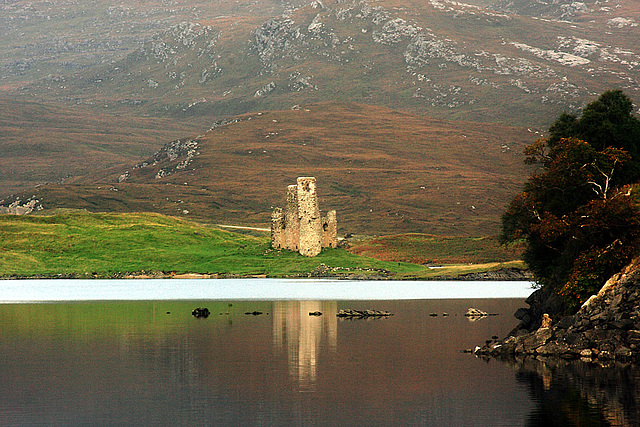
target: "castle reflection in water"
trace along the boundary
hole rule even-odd
[[[337,344],[337,301],[275,301],[273,307],[273,334],[274,346],[277,351],[286,353],[288,359],[289,373],[293,379],[297,381],[301,391],[314,391],[316,382],[318,362],[321,350],[327,352],[326,356],[330,358],[335,355]],[[309,315],[315,312],[322,312],[321,316]]]

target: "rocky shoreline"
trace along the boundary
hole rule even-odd
[[[439,280],[459,280],[482,281],[532,281],[534,278],[533,274],[530,270],[526,270],[517,268],[502,268],[502,269],[473,273],[463,274],[453,277],[447,277],[439,278]]]
[[[538,328],[530,331],[522,327],[516,328],[507,339],[493,341],[482,347],[476,348],[475,353],[499,358],[522,358],[530,357],[539,359],[550,358],[575,359],[602,364],[613,361],[630,362],[640,362],[640,258],[637,258],[621,272],[610,278],[598,293],[585,302],[576,314],[553,319],[548,316],[542,320],[538,326],[533,319],[533,310],[524,310],[523,318],[530,317],[529,321]],[[550,303],[549,308],[557,304],[557,301]],[[538,309],[542,303],[538,300]]]
[[[309,273],[290,276],[272,278],[319,278],[353,280],[467,280],[472,281],[531,280],[532,277],[528,271],[510,268],[479,273],[475,273],[458,276],[441,276],[426,278],[419,278],[413,277],[409,278],[395,277],[391,271],[371,268],[366,269],[362,268],[330,267],[322,264]],[[268,274],[253,274],[245,275],[210,273],[183,273],[159,271],[149,271],[143,270],[136,272],[119,272],[110,274],[90,273],[41,274],[33,275],[13,275],[0,277],[0,280],[53,279],[211,279],[270,278]]]

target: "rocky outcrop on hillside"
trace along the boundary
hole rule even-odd
[[[294,41],[300,38],[301,34],[299,26],[296,26],[294,20],[284,18],[273,18],[263,24],[254,31],[253,47],[259,56],[264,66],[269,67],[273,66],[273,59],[276,57],[285,57],[292,49]]]
[[[493,9],[506,12],[539,17],[552,18],[560,20],[574,20],[582,14],[590,11],[595,7],[607,7],[605,6],[600,6],[601,2],[594,0],[584,0],[579,2],[572,0],[556,0],[552,1],[538,0],[500,0],[491,6]]]
[[[218,64],[218,54],[216,47],[221,32],[212,27],[190,22],[184,22],[170,28],[156,36],[153,40],[146,43],[129,58],[130,62],[146,61],[161,64],[164,69],[163,76],[155,75],[157,82],[152,80],[147,86],[152,89],[160,88],[165,90],[170,89],[176,90],[188,84],[203,84],[224,73],[224,69]],[[196,68],[194,61],[194,55],[198,59]]]
[[[55,70],[38,83],[20,88],[23,94],[117,110],[144,109],[154,114],[186,116],[237,114],[263,109],[282,109],[309,101],[346,100],[396,106],[429,114],[463,116],[475,120],[515,120],[535,124],[525,116],[548,119],[548,114],[557,114],[557,106],[576,113],[592,95],[605,87],[620,87],[631,93],[640,91],[639,79],[640,59],[636,39],[628,29],[638,25],[638,17],[630,7],[613,8],[608,2],[559,0],[503,0],[495,8],[545,19],[525,18],[451,0],[430,0],[419,5],[365,0],[343,0],[335,2],[305,1],[283,2],[274,14],[252,13],[239,4],[234,7],[249,15],[208,16],[194,7],[194,15],[169,25],[157,25],[157,34],[144,37],[128,55],[89,68],[71,61],[69,70]],[[32,64],[25,58],[11,68],[40,68],[45,58]],[[586,14],[592,14],[597,24],[585,26]],[[74,66],[84,69],[79,75],[70,72]],[[575,18],[578,23],[571,26],[563,20]]]
[[[19,198],[10,203],[5,206],[0,206],[0,214],[21,215],[27,215],[35,211],[39,211],[43,209],[43,207],[38,199],[32,198],[28,200],[24,201]],[[0,201],[0,203],[4,203],[4,201]]]
[[[194,158],[199,154],[198,149],[198,139],[179,139],[166,144],[149,159],[134,166],[133,170],[146,168],[152,166],[160,165],[155,176],[156,180],[163,177],[182,170],[186,170]],[[128,170],[118,178],[119,183],[128,180],[131,174]]]
[[[568,359],[579,359],[601,362],[612,360],[626,360],[640,361],[640,276],[640,258],[637,258],[621,272],[609,279],[600,291],[586,302],[575,315],[563,317],[547,324],[543,323],[538,329],[528,333],[522,330],[504,340],[499,340],[476,350],[476,353],[500,357],[526,356],[531,357],[558,357]]]
[[[263,66],[263,73],[274,73],[292,60],[300,62],[313,56],[322,57],[324,62],[345,65],[360,63],[368,70],[375,61],[361,54],[373,45],[374,49],[392,49],[392,57],[400,52],[405,63],[395,63],[399,67],[404,67],[412,86],[414,101],[437,107],[456,109],[472,105],[479,101],[476,94],[479,86],[516,89],[545,103],[567,105],[586,95],[585,88],[566,76],[565,66],[579,69],[592,66],[592,62],[619,64],[637,64],[640,59],[633,51],[611,47],[599,42],[573,36],[558,36],[554,48],[543,48],[524,41],[503,39],[500,44],[513,53],[507,56],[504,50],[497,51],[475,50],[430,28],[416,25],[408,16],[400,17],[395,11],[380,5],[373,6],[366,0],[337,3],[333,9],[324,5],[310,23],[300,18],[300,14],[273,18],[254,31],[251,50],[258,55]],[[431,0],[431,4],[439,13],[472,19],[482,19],[496,25],[510,25],[511,17],[473,6],[455,2]],[[588,6],[583,3],[559,1],[550,6],[559,10],[559,17],[572,16]],[[467,82],[452,84],[441,79],[434,70],[451,69],[468,74]],[[503,10],[522,9],[512,1],[503,3]]]

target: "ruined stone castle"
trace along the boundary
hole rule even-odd
[[[271,243],[273,248],[294,250],[305,256],[317,256],[324,247],[337,248],[337,223],[335,210],[329,211],[326,216],[322,217],[318,206],[315,177],[297,177],[297,185],[288,185],[286,195],[286,204],[284,210],[279,207],[275,208],[272,214],[271,225]]]

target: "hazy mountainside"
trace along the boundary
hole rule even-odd
[[[227,13],[221,16],[216,8],[193,3],[193,16],[171,25],[172,19],[145,19],[142,13],[123,14],[119,19],[152,22],[153,31],[139,32],[144,44],[118,58],[115,54],[74,74],[59,69],[19,91],[24,95],[140,114],[141,112],[177,116],[238,114],[250,111],[287,108],[304,102],[349,101],[375,104],[445,118],[545,126],[563,110],[576,110],[602,91],[617,86],[636,99],[640,93],[640,48],[638,34],[638,3],[632,0],[574,3],[563,9],[564,1],[502,2],[497,5],[509,11],[536,16],[521,16],[447,0],[325,0],[315,0],[283,8],[258,6],[263,4],[240,2],[236,10],[225,5]],[[574,22],[559,19],[541,19],[537,16],[557,15],[544,5],[569,12]],[[75,66],[74,57],[62,52],[70,67]],[[158,14],[170,8],[158,5]],[[36,68],[46,68],[47,61],[42,61]],[[119,37],[107,31],[108,37]],[[9,82],[16,78],[3,76]]]
[[[609,0],[605,1],[597,0],[587,0],[579,2],[572,0],[499,0],[491,4],[492,9],[521,15],[573,21],[588,20],[593,19],[593,15],[618,15],[614,18],[612,18],[614,26],[625,23],[622,19],[631,12],[631,15],[637,17],[638,9],[637,2],[633,2],[621,0]],[[636,21],[633,19],[626,18],[626,25],[633,25]]]
[[[283,13],[287,9],[302,4],[299,0],[228,1],[224,0],[161,0],[157,2],[144,0],[55,0],[36,2],[25,0],[2,0],[0,6],[0,88],[7,89],[42,78],[55,79],[60,75],[68,75],[93,66],[112,63],[139,48],[141,43],[172,26],[182,22],[226,16],[239,16],[248,15],[266,18]]]
[[[484,7],[492,5],[495,1],[496,0],[466,0],[465,2],[461,2],[461,3],[465,3],[471,5]]]
[[[162,119],[115,117],[110,115],[90,113],[58,106],[4,99],[0,98],[0,199],[10,193],[32,187],[48,181],[56,181],[74,175],[83,174],[90,170],[99,170],[118,165],[126,165],[136,161],[164,144],[171,135],[175,138],[190,132],[193,127],[190,123],[178,123]]]
[[[593,9],[596,5],[600,6],[602,2],[595,0],[588,0],[584,2],[577,2],[570,0],[556,0],[552,1],[546,0],[499,0],[490,6],[492,9],[512,13],[531,16],[570,20],[574,19],[586,12]]]
[[[331,103],[312,105],[295,110],[247,114],[219,123],[203,135],[174,141],[144,162],[126,169],[113,169],[107,174],[98,173],[61,184],[40,186],[34,194],[45,208],[75,207],[98,211],[153,211],[223,223],[268,225],[273,206],[283,206],[286,188],[299,176],[317,176],[321,210],[336,209],[341,232],[378,234],[415,231],[454,235],[484,235],[497,233],[500,215],[509,200],[520,188],[529,171],[522,161],[522,148],[535,136],[525,129],[428,119],[380,107]]]

